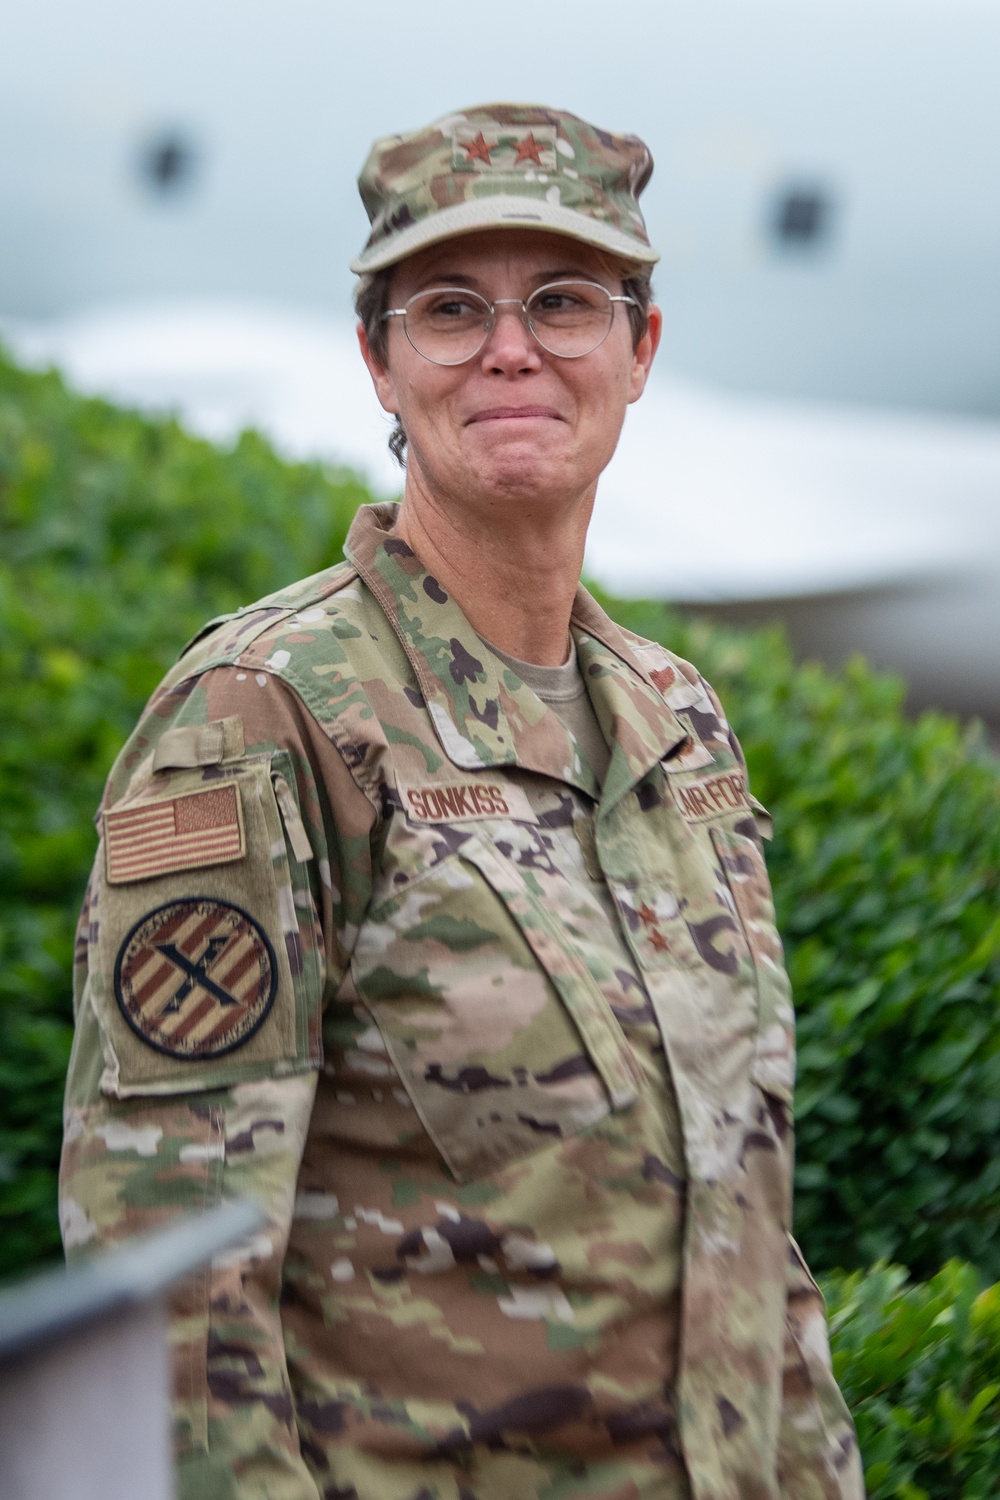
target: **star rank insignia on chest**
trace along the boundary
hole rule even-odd
[[[636,914],[646,930],[649,941],[655,952],[660,953],[669,951],[669,944],[667,940],[659,929],[657,913],[649,907],[646,903],[642,903],[636,910]]]

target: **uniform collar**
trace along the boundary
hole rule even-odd
[[[578,587],[570,622],[582,671],[601,729],[613,752],[601,794],[600,810],[603,814],[622,799],[656,764],[690,736],[686,726],[670,706],[652,675],[654,669],[638,655],[633,638],[616,625],[582,585]]]
[[[462,770],[513,765],[570,783],[594,797],[598,788],[560,719],[532,690],[486,649],[461,610],[403,540],[390,534],[399,510],[395,503],[361,507],[349,531],[344,551],[390,621],[411,663],[445,756]],[[600,724],[613,752],[601,799],[601,811],[615,803],[688,734],[685,727],[665,701],[630,640],[581,586],[577,591],[571,622],[582,672]]]

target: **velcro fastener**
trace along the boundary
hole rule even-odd
[[[245,752],[243,724],[238,714],[199,725],[180,726],[165,731],[156,745],[153,758],[153,772],[171,769],[183,769],[219,764],[241,758]]]

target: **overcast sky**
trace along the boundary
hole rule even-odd
[[[196,294],[262,297],[347,314],[351,282],[346,263],[365,238],[366,223],[354,182],[374,136],[413,128],[459,106],[499,98],[542,99],[648,140],[658,165],[644,201],[653,240],[664,254],[656,282],[669,319],[666,358],[678,372],[743,389],[972,411],[1000,411],[1000,4],[995,0],[635,0],[626,7],[593,0],[476,4],[474,0],[385,0],[378,5],[302,0],[0,0],[0,313],[47,315],[114,298]],[[814,254],[778,254],[769,229],[776,196],[800,183],[817,185],[831,203],[829,244]],[[144,144],[175,129],[199,156],[191,194],[153,205],[135,167]]]

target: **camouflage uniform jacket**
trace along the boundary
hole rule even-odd
[[[346,562],[208,628],[163,682],[111,773],[77,949],[76,1038],[68,1085],[61,1209],[65,1245],[73,1253],[237,1193],[260,1200],[267,1230],[184,1287],[172,1320],[181,1496],[265,1500],[854,1500],[863,1493],[853,1429],[830,1372],[821,1298],[789,1233],[794,1021],[760,846],[766,815],[749,795],[743,761],[717,701],[689,664],[615,626],[581,588],[571,621],[581,667],[613,758],[601,789],[561,720],[484,648],[458,608],[391,528],[393,507],[366,507],[351,528]]]

